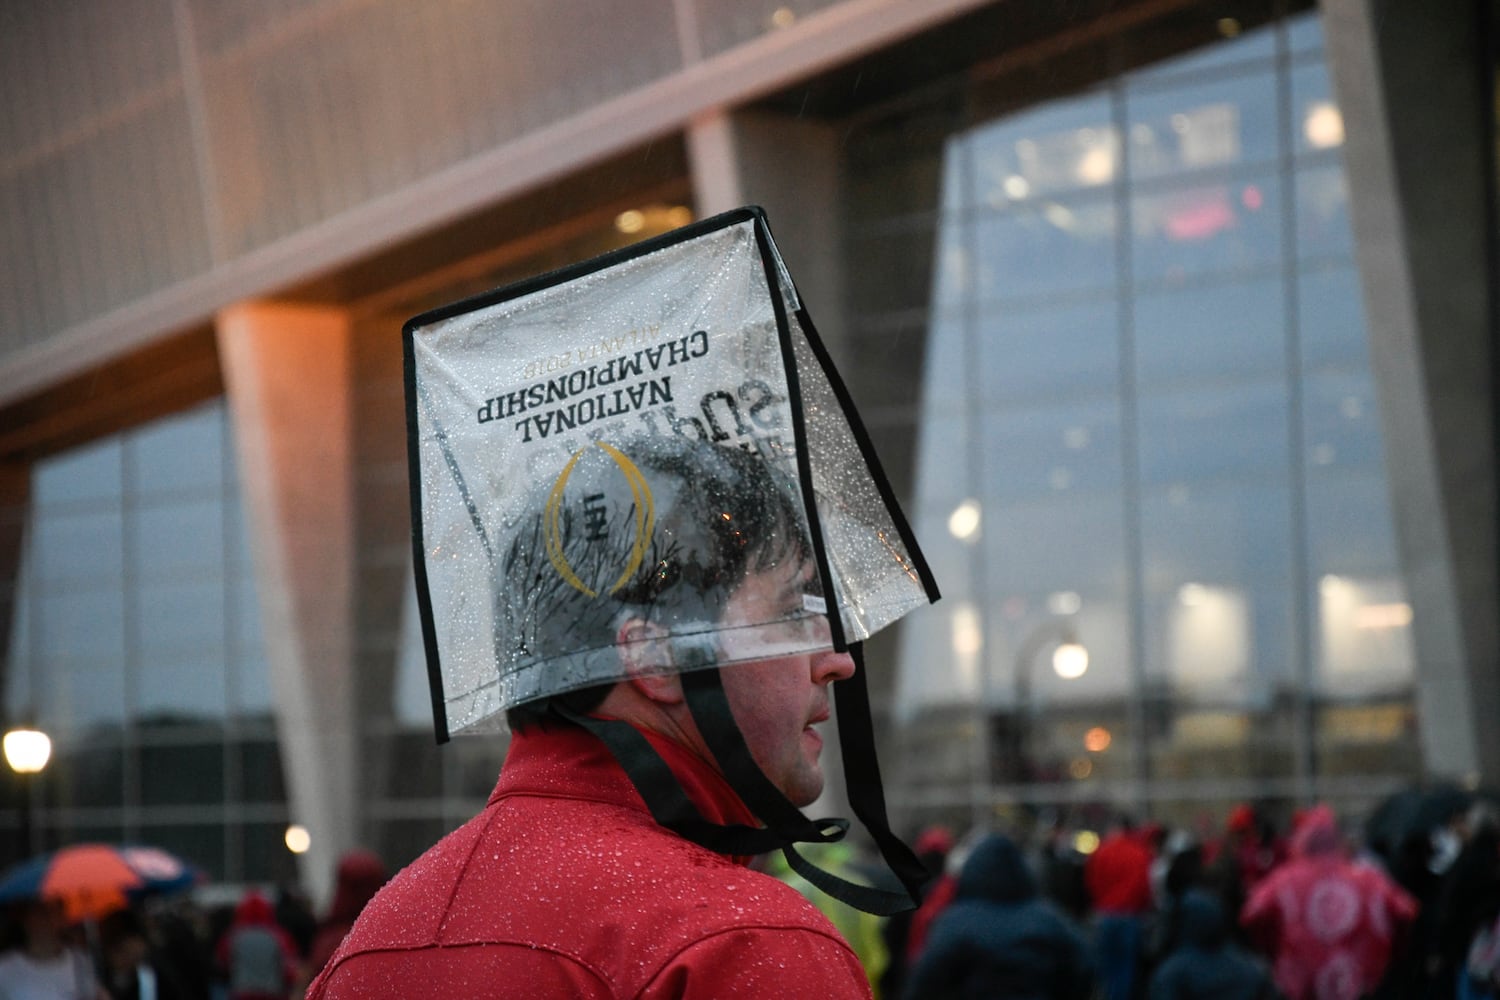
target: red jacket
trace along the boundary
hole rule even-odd
[[[795,889],[685,840],[654,823],[634,787],[601,743],[580,729],[562,728],[516,734],[495,790],[484,810],[402,871],[373,898],[308,994],[309,1000],[364,998],[684,998],[786,996],[869,998],[869,987],[857,957],[824,916]],[[716,822],[749,822],[747,810],[716,771],[675,744],[648,736],[707,818]]]
[[[1084,879],[1093,907],[1097,913],[1120,914],[1141,914],[1150,909],[1153,900],[1150,879],[1150,871],[1154,854],[1143,833],[1131,830],[1116,832],[1106,837],[1085,863]]]

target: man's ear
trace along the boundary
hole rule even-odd
[[[686,700],[671,652],[668,630],[658,624],[639,618],[629,618],[622,624],[617,634],[617,645],[629,682],[635,690],[653,702],[664,704],[678,704]]]

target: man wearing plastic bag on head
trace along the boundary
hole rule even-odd
[[[865,636],[937,595],[929,574],[887,491],[757,210],[745,210],[411,321],[406,329],[415,552],[438,731],[483,730],[503,712],[514,736],[487,808],[400,873],[374,898],[308,995],[316,1000],[351,997],[581,997],[870,996],[858,959],[828,920],[795,889],[745,866],[751,855],[777,850],[813,884],[873,913],[909,906],[921,868],[885,823],[859,660]],[[850,801],[905,886],[900,895],[851,884],[806,862],[793,845],[837,842],[849,822],[803,816],[825,785],[820,756],[835,682]]]

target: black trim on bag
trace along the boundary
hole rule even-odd
[[[764,220],[764,211],[757,206],[747,206],[719,214],[583,261],[568,265],[451,303],[425,312],[408,321],[407,327],[423,327],[466,313],[498,304],[652,254],[689,240],[754,219]]]
[[[777,326],[793,428],[794,448],[804,507],[817,570],[824,587],[832,642],[836,651],[844,652],[848,645],[818,512],[808,449],[799,375],[782,292],[781,275],[772,252],[769,228],[763,213],[755,218],[754,230]]]
[[[403,328],[403,373],[408,461],[409,506],[412,523],[412,536],[414,579],[433,712],[435,737],[438,744],[446,743],[450,738],[441,674],[440,661],[425,556],[424,526],[422,517],[420,437],[418,427],[418,401],[416,393],[414,327],[410,321]]]
[[[930,602],[935,603],[941,596],[935,578],[919,546],[880,462],[871,440],[850,394],[819,335],[804,302],[796,313],[807,343],[812,350],[836,398],[887,511],[920,579]],[[803,302],[799,293],[798,301]]]

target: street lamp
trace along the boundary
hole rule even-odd
[[[1055,673],[1063,679],[1072,680],[1081,677],[1087,670],[1089,663],[1089,651],[1078,639],[1070,619],[1045,621],[1029,633],[1019,646],[1015,662],[1014,682],[1019,729],[1017,745],[1023,766],[1029,766],[1030,758],[1033,671],[1039,655],[1048,645],[1053,645],[1051,664]]]
[[[23,857],[29,857],[36,852],[36,839],[32,813],[33,777],[44,769],[50,758],[52,748],[50,739],[45,732],[27,727],[18,727],[6,732],[0,743],[7,764],[21,778],[21,819],[23,842]]]

